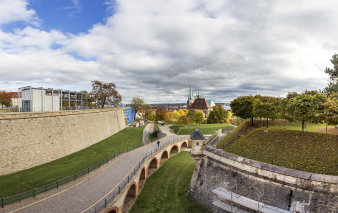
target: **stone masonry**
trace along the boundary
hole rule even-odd
[[[123,108],[111,109],[72,111],[52,112],[24,113],[20,113],[0,114],[0,175],[3,175],[30,168],[55,160],[81,150],[102,140],[125,128],[125,118]]]
[[[214,212],[228,212],[214,205],[220,200],[228,205],[232,204],[227,200],[223,200],[212,191],[218,188],[222,188],[238,194],[241,196],[267,204],[287,211],[291,210],[292,206],[298,205],[302,209],[297,212],[337,212],[338,206],[338,176],[315,174],[276,166],[252,160],[238,156],[207,146],[203,152],[202,159],[197,163],[193,175],[189,192],[192,197]],[[254,212],[257,210],[248,209],[240,207],[243,211]]]

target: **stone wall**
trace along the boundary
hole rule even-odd
[[[208,146],[205,149],[201,158],[197,164],[193,175],[189,192],[192,197],[211,210],[215,212],[228,212],[218,207],[214,204],[221,201],[229,206],[230,204],[229,200],[221,198],[214,193],[213,190],[220,188],[236,193],[241,196],[267,204],[285,210],[290,210],[297,207],[299,212],[336,212],[338,208],[338,176],[323,175],[311,173],[280,167],[248,159],[225,152]],[[240,210],[253,211],[240,205]]]
[[[125,116],[122,108],[110,108],[112,109],[90,110],[53,112],[21,113],[0,114],[0,175],[3,175],[26,169],[52,161],[81,150],[102,140],[125,128]]]

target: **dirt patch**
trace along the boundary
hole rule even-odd
[[[332,127],[328,127],[327,129],[327,133],[330,134],[334,135],[338,135],[338,128]],[[319,132],[326,133],[326,128],[324,127],[319,128],[317,129]]]

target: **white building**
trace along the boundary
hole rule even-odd
[[[34,88],[30,86],[27,87],[19,88],[19,98],[18,96],[19,102],[19,111],[26,112],[31,112],[52,111],[73,110],[85,108],[83,104],[87,102],[86,98],[86,94],[81,93],[73,91],[56,89],[50,88],[46,89],[41,87],[39,88]],[[21,91],[21,97],[20,95]]]

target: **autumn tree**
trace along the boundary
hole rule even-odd
[[[190,118],[188,116],[184,115],[178,118],[178,123],[181,124],[191,124],[192,122]]]
[[[167,121],[169,119],[168,110],[164,107],[158,107],[156,111],[156,114],[155,119],[158,121]]]
[[[215,104],[217,105],[213,107],[213,109],[210,113],[207,120],[207,123],[225,123],[227,118],[228,112],[219,104]]]
[[[324,115],[325,122],[330,125],[337,125],[338,123],[338,92],[335,92],[330,95],[327,101],[324,105],[323,115]]]
[[[122,98],[120,94],[118,92],[114,83],[108,83],[101,81],[96,80],[92,81],[92,92],[91,92],[94,96],[98,103],[103,109],[106,103],[107,104],[111,104],[115,106],[115,107],[119,106],[122,100]]]
[[[194,118],[195,123],[196,123],[200,124],[204,122],[205,118],[204,117],[204,113],[202,111],[198,110],[197,110],[195,114],[195,120]]]
[[[152,109],[147,109],[145,112],[145,119],[148,120],[153,121],[155,119],[155,115]]]
[[[135,96],[132,100],[131,104],[135,112],[135,116],[137,112],[142,109],[142,108],[144,104],[144,103],[143,99],[136,97]]]
[[[5,91],[1,91],[0,94],[0,103],[3,109],[4,106],[8,107],[12,105],[11,99],[9,95]]]
[[[251,122],[253,125],[253,117],[254,117],[253,113],[253,109],[254,97],[250,96],[240,96],[232,101],[230,104],[232,111],[235,115],[244,119],[251,118]]]
[[[332,59],[330,60],[333,65],[333,68],[327,68],[325,69],[325,73],[329,75],[330,77],[328,86],[323,91],[329,95],[333,93],[334,93],[338,92],[338,54],[334,54],[332,57]]]

